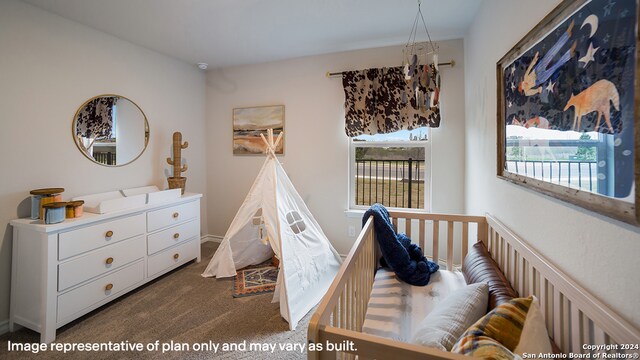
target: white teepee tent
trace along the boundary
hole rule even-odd
[[[280,260],[280,267],[273,302],[279,301],[281,315],[289,324],[291,330],[295,329],[298,322],[321,300],[337,273],[341,263],[340,257],[327,238],[292,184],[275,155],[275,149],[282,137],[282,132],[274,143],[272,130],[269,128],[268,141],[262,136],[267,145],[267,158],[243,203],[227,231],[221,244],[202,275],[206,277],[235,277],[237,269],[266,261],[274,253]]]

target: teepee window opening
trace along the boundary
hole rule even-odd
[[[416,209],[430,211],[431,180],[431,158],[430,154],[429,129],[402,132],[382,138],[373,139],[367,138],[351,139],[349,157],[350,165],[350,184],[349,199],[350,209],[357,210],[366,209],[374,203],[380,203],[389,208],[404,209]]]
[[[287,222],[291,228],[294,233],[294,234],[298,234],[304,231],[306,228],[305,222],[297,211],[292,211],[286,214],[286,216]]]

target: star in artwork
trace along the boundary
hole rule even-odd
[[[590,43],[589,47],[586,54],[581,59],[580,57],[579,62],[583,62],[585,68],[591,61],[595,61],[594,56],[599,47],[594,48],[592,43]]]
[[[625,17],[629,14],[629,10],[628,9],[624,9],[626,10],[623,10],[620,14],[621,17]]]
[[[508,107],[511,108],[513,104],[512,103],[511,101],[508,101]]]
[[[604,16],[612,15],[611,14],[612,7],[615,5],[615,2],[613,2],[610,0],[609,0],[608,4],[604,6]]]
[[[555,88],[556,83],[552,81],[550,81],[546,88],[549,92],[553,92],[554,90],[554,86]]]
[[[609,42],[611,37],[609,33],[608,33],[603,37],[603,41],[605,44]]]
[[[511,75],[513,75],[516,69],[515,65],[511,67]]]
[[[511,90],[514,91],[515,91],[516,87],[514,82],[512,82],[511,85]]]

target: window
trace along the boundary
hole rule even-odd
[[[286,214],[286,216],[287,222],[294,233],[294,234],[298,234],[302,232],[306,229],[306,226],[303,219],[301,218],[300,214],[296,211],[292,211]]]
[[[388,134],[362,135],[350,139],[350,180],[349,203],[351,209],[365,209],[374,203],[380,203],[389,208],[405,208],[430,210],[430,181],[431,177],[430,146],[429,140],[430,132],[428,127],[411,130],[403,130]]]

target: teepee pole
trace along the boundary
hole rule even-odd
[[[265,137],[261,132],[260,136],[265,144],[265,153],[270,154],[272,154],[275,158],[276,154],[276,149],[281,140],[283,136],[283,131],[280,132],[274,144],[273,131],[273,129],[269,128],[268,130],[267,128],[267,137]]]
[[[274,152],[275,150],[279,144],[283,137],[283,131],[281,131],[278,136],[275,142],[274,147]]]

